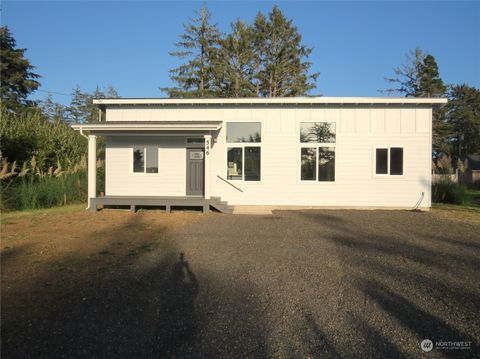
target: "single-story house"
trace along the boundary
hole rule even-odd
[[[357,208],[429,208],[431,203],[432,127],[432,108],[447,103],[446,99],[434,98],[302,97],[296,98],[183,99],[96,99],[92,102],[99,106],[100,122],[80,124],[72,126],[88,138],[88,186],[89,208],[94,210],[100,205],[108,205],[149,206],[200,206],[206,211],[212,208],[227,212],[238,206],[264,206],[296,208],[316,207]],[[105,172],[105,196],[98,196],[96,186],[96,140],[98,136],[106,137]]]

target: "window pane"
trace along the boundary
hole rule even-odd
[[[388,174],[388,149],[385,149],[381,148],[383,149],[376,149],[376,174]]]
[[[301,148],[301,180],[316,180],[316,148]]]
[[[238,179],[242,179],[242,148],[227,148],[227,179],[232,180]]]
[[[402,175],[403,173],[403,148],[391,148],[390,151],[390,174],[393,175]]]
[[[331,147],[320,147],[319,150],[318,181],[335,181],[335,148]]]
[[[134,147],[133,150],[133,171],[135,172],[139,172],[143,173],[144,171],[144,148],[138,147]]]
[[[146,148],[147,155],[146,156],[146,172],[149,173],[158,173],[158,147],[150,146]]]
[[[244,181],[260,181],[261,165],[261,147],[244,147],[245,155],[245,176]]]
[[[335,143],[336,129],[334,122],[316,122],[308,123],[304,122],[300,124],[300,142],[303,143],[313,142],[314,143]]]
[[[236,142],[261,142],[261,122],[227,122],[227,142],[231,143]]]

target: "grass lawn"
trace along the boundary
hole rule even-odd
[[[443,218],[453,220],[476,224],[480,224],[480,190],[474,189],[468,189],[465,203],[457,205],[456,204],[434,203],[432,211],[437,215]]]

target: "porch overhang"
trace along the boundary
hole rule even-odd
[[[107,122],[90,124],[76,124],[72,125],[72,128],[81,132],[88,131],[93,134],[118,133],[131,133],[154,132],[177,132],[175,131],[186,132],[197,131],[206,132],[219,130],[222,126],[222,121],[154,121],[142,122],[138,121],[132,122],[121,121],[111,122]]]

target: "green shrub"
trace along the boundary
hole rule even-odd
[[[433,184],[432,189],[432,198],[434,202],[448,203],[455,204],[464,204],[467,200],[467,191],[465,186],[456,183],[448,179],[443,179]]]

